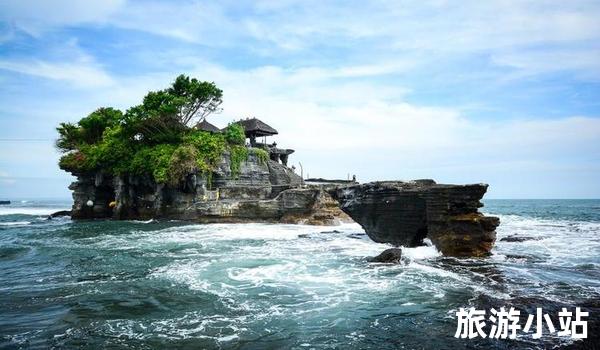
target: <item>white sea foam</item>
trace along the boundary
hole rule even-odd
[[[414,262],[437,258],[441,254],[432,246],[403,249],[408,264],[382,266],[366,262],[366,258],[378,254],[391,246],[372,242],[360,227],[354,224],[326,228],[297,225],[239,224],[219,224],[215,225],[191,225],[175,227],[148,233],[137,232],[138,237],[134,240],[127,236],[111,237],[103,245],[123,249],[138,249],[143,246],[197,245],[197,251],[183,260],[179,259],[154,271],[151,276],[184,285],[191,289],[215,295],[230,309],[245,312],[252,311],[255,317],[298,317],[339,308],[352,303],[357,305],[369,303],[373,295],[394,295],[406,285],[413,285],[430,299],[444,297],[445,291],[437,287],[421,286],[423,280],[403,274],[408,270],[423,276],[422,271]],[[265,295],[271,303],[266,309],[262,301],[253,298],[247,299],[243,295]],[[441,277],[445,274],[453,274],[431,266],[432,273]],[[294,304],[290,306],[285,294],[294,295]]]
[[[430,259],[435,258],[441,256],[441,253],[432,245],[430,246],[421,246],[413,248],[402,248],[402,255],[412,260],[419,260]]]
[[[361,339],[367,326],[384,329],[390,325],[389,315],[411,312],[418,316],[423,307],[442,310],[443,315],[456,300],[474,300],[479,294],[501,299],[532,295],[559,301],[569,300],[565,284],[573,287],[578,296],[592,295],[599,282],[590,279],[597,272],[600,227],[597,223],[526,218],[512,215],[502,217],[492,258],[474,259],[443,258],[431,243],[415,248],[404,248],[401,264],[372,264],[366,260],[392,246],[371,241],[357,224],[327,227],[269,224],[178,224],[168,228],[162,225],[106,224],[109,230],[80,235],[74,232],[59,236],[31,234],[36,241],[51,236],[53,250],[67,248],[101,258],[108,264],[112,256],[143,265],[144,277],[131,282],[158,286],[157,293],[164,289],[170,295],[165,303],[157,296],[159,311],[147,318],[111,318],[94,323],[95,331],[112,337],[181,339],[198,338],[216,347],[227,347],[229,342],[282,332],[282,328],[299,329],[312,334],[303,325],[323,329],[340,328],[340,336],[353,341]],[[112,277],[100,280],[84,280],[72,286],[88,297],[95,294],[106,296],[110,287],[122,291],[121,279]],[[168,313],[176,295],[187,296],[186,303],[192,300],[206,303],[180,312]],[[537,239],[514,243],[499,240],[512,235],[533,237]],[[71,271],[76,274],[92,261],[77,258],[78,266]],[[133,299],[130,304],[118,304],[122,307],[140,307],[145,299]],[[307,337],[299,346],[313,343],[314,339]],[[111,266],[116,269],[129,270],[129,266]],[[42,225],[52,225],[52,221],[44,221]],[[39,280],[47,286],[50,280]],[[93,223],[101,227],[105,223]]]
[[[587,266],[593,268],[598,262],[598,256],[600,252],[600,241],[597,236],[600,231],[600,223],[596,222],[583,221],[533,218],[514,215],[500,215],[501,223],[497,230],[498,236],[494,250],[493,260],[502,264],[503,271],[514,278],[527,282],[537,294],[551,300],[567,302],[572,297],[564,294],[560,287],[565,283],[574,284],[584,284],[590,293],[600,293],[600,281],[584,272],[580,272],[576,268],[580,266]],[[523,237],[527,239],[521,242],[506,242],[501,239],[509,236]],[[508,289],[520,292],[519,288],[508,284]],[[584,289],[578,297],[583,297]]]
[[[135,223],[147,224],[159,222],[157,220],[153,219],[149,219],[147,220],[130,220],[130,222]]]
[[[600,242],[597,234],[600,230],[600,223],[594,222],[559,220],[538,219],[522,217],[514,215],[500,216],[501,224],[497,230],[498,237],[494,251],[502,255],[527,253],[537,255],[544,258],[541,262],[553,265],[575,265],[587,260],[592,263],[600,250]],[[501,239],[510,236],[532,238],[519,242],[506,242]]]
[[[541,239],[515,243],[497,241],[492,258],[471,262],[463,261],[452,267],[439,261],[441,255],[429,241],[425,246],[403,249],[403,263],[395,265],[367,263],[366,258],[380,253],[391,246],[372,242],[357,224],[332,227],[268,224],[238,224],[182,225],[152,231],[134,230],[128,234],[104,235],[81,239],[80,242],[99,249],[143,251],[145,255],[172,259],[169,263],[152,271],[150,277],[214,296],[231,312],[251,313],[255,319],[306,317],[355,305],[368,305],[373,298],[396,298],[398,304],[405,303],[440,303],[449,295],[467,290],[474,294],[485,294],[501,299],[508,299],[522,287],[496,281],[493,275],[499,275],[501,280],[516,278],[528,280],[529,286],[536,295],[557,294],[547,283],[559,282],[565,278],[545,270],[543,277],[532,267],[526,256],[535,255],[537,264],[550,264],[554,267],[572,266],[596,259],[599,245],[590,241],[598,230],[598,224],[529,219],[516,216],[503,217],[498,232],[498,239],[512,235],[532,236]],[[579,254],[573,254],[572,247],[576,247]],[[523,259],[506,258],[522,255]],[[483,262],[491,266],[478,267]],[[595,282],[585,282],[593,287]]]
[[[172,339],[184,339],[192,337],[199,339],[211,339],[217,342],[225,342],[233,340],[237,338],[239,333],[248,330],[243,325],[249,321],[247,316],[239,316],[205,315],[198,311],[194,311],[185,314],[181,317],[158,319],[153,319],[144,321],[132,320],[112,320],[105,322],[102,326],[104,332],[117,336],[141,340],[153,337],[158,334],[161,338]],[[205,335],[207,333],[216,335]],[[230,333],[224,336],[223,333]]]
[[[43,216],[47,216],[58,211],[64,210],[68,210],[68,208],[53,208],[31,207],[27,207],[10,206],[6,207],[0,207],[0,216],[5,215],[13,215],[20,214],[24,215]]]
[[[0,222],[0,226],[23,226],[31,224],[31,222],[27,221],[16,221],[14,222]]]

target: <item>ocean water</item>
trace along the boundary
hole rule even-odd
[[[594,340],[583,343],[545,333],[541,339],[533,339],[530,333],[521,333],[516,340],[456,339],[456,311],[461,307],[487,308],[511,305],[532,313],[537,306],[551,312],[562,306],[598,306],[600,298],[600,200],[487,200],[483,211],[502,218],[492,257],[481,259],[456,259],[443,257],[431,246],[405,249],[401,265],[369,264],[365,258],[376,255],[390,246],[372,242],[357,224],[329,227],[264,224],[226,224],[200,225],[181,222],[92,221],[74,222],[67,218],[46,220],[46,214],[69,207],[69,202],[18,202],[9,206],[0,206],[0,348],[107,348],[282,349],[390,349],[537,348],[595,346]],[[503,242],[502,237],[527,237],[523,242]],[[597,327],[587,336],[598,339]]]

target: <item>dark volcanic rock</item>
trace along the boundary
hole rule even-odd
[[[391,249],[387,249],[377,256],[368,259],[369,262],[388,263],[399,263],[401,259],[402,254],[402,250],[399,248],[389,248]]]
[[[250,153],[247,160],[241,163],[239,174],[232,174],[229,154],[224,154],[213,174],[211,181],[197,169],[193,171],[177,185],[169,185],[156,183],[151,176],[134,176],[130,175],[116,176],[108,175],[101,172],[88,174],[75,174],[78,180],[69,187],[73,192],[72,219],[102,218],[147,220],[152,219],[164,219],[187,220],[205,223],[214,222],[275,222],[332,225],[347,217],[339,208],[328,192],[319,187],[302,188],[302,178],[284,165],[270,160],[262,161],[254,153]]]
[[[437,184],[432,180],[416,180],[409,182],[392,181],[386,182],[376,182],[342,188],[332,191],[332,195],[340,202],[342,210],[363,227],[371,239],[377,242],[411,247],[422,245],[423,238],[429,238],[444,255],[453,256],[486,256],[492,248],[496,237],[495,229],[499,223],[499,218],[483,216],[477,209],[483,206],[480,200],[488,189],[486,184],[458,185],[447,185]]]
[[[69,210],[61,210],[63,211],[58,211],[49,215],[48,218],[49,219],[51,219],[59,217],[67,216],[71,216],[71,211]]]
[[[514,235],[506,237],[500,239],[500,241],[505,242],[521,242],[533,240],[538,240],[542,239],[538,237],[525,236],[521,236]]]

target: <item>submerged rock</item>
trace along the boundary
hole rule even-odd
[[[522,236],[513,235],[511,236],[505,237],[500,239],[500,241],[505,242],[521,242],[534,240],[538,240],[542,239],[540,237]]]
[[[399,248],[391,248],[385,250],[380,254],[377,256],[368,259],[369,262],[386,263],[399,263],[401,259],[402,255],[402,250]]]
[[[393,181],[368,183],[334,190],[332,194],[340,203],[341,209],[362,226],[371,239],[377,242],[412,247],[422,245],[425,238],[429,238],[441,253],[448,256],[484,256],[489,254],[495,241],[496,235],[495,229],[499,224],[499,218],[486,216],[478,212],[478,208],[483,206],[480,201],[489,186],[485,184],[459,185],[449,185],[437,184],[432,180],[416,180],[409,182]]]
[[[48,218],[48,220],[59,217],[67,216],[71,216],[71,211],[69,210],[61,210],[63,211],[58,211],[49,215]]]

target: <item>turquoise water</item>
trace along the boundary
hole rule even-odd
[[[536,348],[579,345],[550,335],[536,341],[526,334],[516,340],[463,340],[453,338],[456,328],[455,311],[460,307],[518,306],[524,308],[586,305],[600,300],[600,200],[486,200],[484,212],[502,217],[493,257],[461,260],[441,257],[432,246],[405,249],[402,265],[369,264],[364,258],[378,254],[389,246],[371,242],[357,224],[329,227],[257,224],[198,225],[179,222],[117,222],[103,221],[73,222],[67,218],[46,220],[44,215],[69,206],[67,202],[21,202],[0,208],[0,348],[146,348],[301,349],[376,349],[413,348],[459,349],[480,346],[495,348]],[[530,237],[525,242],[506,242],[499,239],[511,236]]]

